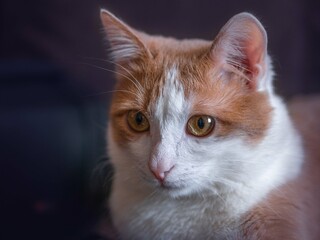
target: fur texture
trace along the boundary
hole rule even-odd
[[[103,10],[101,15],[112,50],[112,56],[116,65],[118,80],[111,107],[108,131],[108,149],[115,172],[110,205],[114,224],[123,239],[261,239],[265,231],[253,226],[258,222],[258,216],[267,215],[267,211],[259,211],[259,206],[267,206],[274,191],[297,177],[301,168],[303,156],[300,139],[292,124],[282,100],[274,94],[272,87],[273,72],[270,59],[267,53],[267,38],[265,30],[255,17],[247,13],[237,14],[224,26],[213,42],[201,40],[177,40],[169,38],[151,36],[133,29],[108,12]],[[212,133],[205,137],[195,137],[186,132],[186,124],[192,115],[209,115],[215,119],[215,127]],[[134,131],[128,126],[126,117],[129,110],[138,110],[147,117],[151,128],[147,131],[140,133]],[[166,173],[163,183],[159,181],[152,172]]]

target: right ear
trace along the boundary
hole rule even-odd
[[[120,62],[126,62],[140,58],[150,56],[149,52],[142,40],[138,32],[123,22],[108,11],[104,9],[101,9],[101,19],[109,42],[111,47],[111,57],[113,61]]]
[[[261,84],[262,86],[261,80],[267,70],[267,34],[261,23],[252,15],[248,13],[240,13],[231,18],[220,31],[214,42],[211,52],[211,56],[216,62],[222,66],[229,65],[241,70],[247,78],[247,85],[252,89],[258,89]]]

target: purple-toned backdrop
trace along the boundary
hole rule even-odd
[[[94,233],[94,227],[101,212],[101,203],[106,194],[99,187],[102,180],[96,179],[95,187],[90,187],[93,168],[105,154],[105,130],[110,93],[114,80],[111,72],[96,67],[112,69],[112,65],[105,61],[108,45],[103,40],[103,33],[99,18],[99,8],[105,7],[134,27],[152,34],[160,34],[183,38],[199,38],[212,39],[226,21],[235,14],[244,11],[248,11],[256,15],[266,27],[269,37],[269,48],[277,74],[276,79],[277,92],[289,99],[296,95],[320,93],[320,2],[312,0],[257,1],[171,0],[154,1],[132,0],[72,0],[68,1],[62,0],[0,0],[0,161],[0,184],[1,188],[0,209],[0,218],[4,229],[0,231],[0,239],[99,239]]]

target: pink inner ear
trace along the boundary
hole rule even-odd
[[[248,81],[247,84],[250,89],[254,89],[257,87],[257,83],[258,79],[257,78],[261,72],[262,73],[265,70],[263,60],[264,62],[264,47],[259,44],[263,41],[259,40],[253,39],[247,43],[247,47],[245,47],[245,58],[242,63],[247,69],[246,73],[245,73],[251,81]]]
[[[257,27],[258,26],[251,26],[252,31],[250,36],[247,42],[246,41],[245,52],[245,56],[246,56],[248,60],[247,65],[248,63],[248,67],[255,76],[255,73],[260,70],[255,68],[258,65],[262,65],[264,60],[265,48],[265,42],[263,34]]]
[[[264,29],[258,20],[250,14],[246,13],[242,13],[235,16],[223,27],[214,43],[212,54],[214,59],[222,63],[226,63],[240,70],[248,78],[247,87],[254,89],[258,86],[259,77],[265,70],[265,59],[267,52],[266,50],[267,40],[266,34]]]

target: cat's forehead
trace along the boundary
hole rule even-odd
[[[207,85],[210,81],[208,75],[212,67],[206,57],[206,51],[209,46],[203,42],[199,45],[197,40],[195,40],[194,45],[190,44],[194,41],[181,41],[179,46],[179,41],[169,40],[157,46],[150,45],[153,55],[153,57],[149,59],[143,59],[136,63],[130,63],[130,66],[124,66],[118,69],[119,73],[117,77],[121,80],[118,83],[117,89],[123,91],[123,90],[128,91],[133,94],[117,94],[122,96],[134,105],[137,104],[138,106],[132,108],[146,109],[153,103],[157,101],[163,92],[168,90],[168,88],[164,86],[173,85],[182,87],[183,92],[187,97],[192,92],[198,91],[202,89],[207,89]],[[177,50],[173,48],[177,46]],[[193,46],[188,48],[187,46]]]
[[[183,93],[185,99],[192,100],[195,105],[199,102],[206,103],[207,100],[221,101],[221,99],[225,99],[228,92],[241,92],[241,82],[239,81],[220,81],[221,69],[215,65],[208,52],[211,46],[208,42],[199,40],[178,40],[167,38],[157,37],[153,37],[148,41],[148,47],[152,54],[151,58],[140,59],[138,62],[130,62],[130,64],[117,69],[119,72],[118,77],[119,79],[117,87],[118,92],[115,98],[117,103],[117,107],[124,110],[137,109],[142,110],[148,113],[152,114],[155,103],[159,101],[159,97],[163,99],[164,94],[171,90],[173,91],[175,87],[179,87],[179,92]],[[172,99],[174,99],[174,94],[172,94]],[[229,86],[226,88],[226,82]]]
[[[164,58],[168,57],[173,60],[180,55],[187,56],[191,56],[202,55],[210,50],[212,43],[208,41],[200,39],[187,39],[181,40],[173,38],[168,37],[154,36],[150,36],[145,39],[145,44],[152,54],[161,56]]]
[[[160,119],[164,120],[169,116],[174,116],[178,117],[184,114],[188,107],[188,102],[186,98],[185,89],[182,84],[179,78],[180,78],[177,67],[173,65],[172,67],[168,69],[164,75],[164,83],[162,89],[159,90],[159,96],[155,97],[156,101],[149,105],[149,112],[154,112],[154,117],[160,120]]]
[[[187,96],[190,92],[200,88],[205,87],[205,83],[210,81],[208,75],[214,71],[214,65],[208,58],[208,51],[210,47],[207,42],[198,40],[184,40],[180,41],[172,39],[167,39],[165,42],[159,41],[163,44],[155,44],[155,46],[150,48],[153,54],[153,58],[145,60],[145,63],[137,67],[138,77],[140,77],[143,82],[145,87],[150,87],[151,92],[157,93],[155,97],[159,97],[159,93],[163,90],[165,84],[173,79],[176,84],[181,84]],[[159,87],[159,90],[153,91],[151,90]]]

